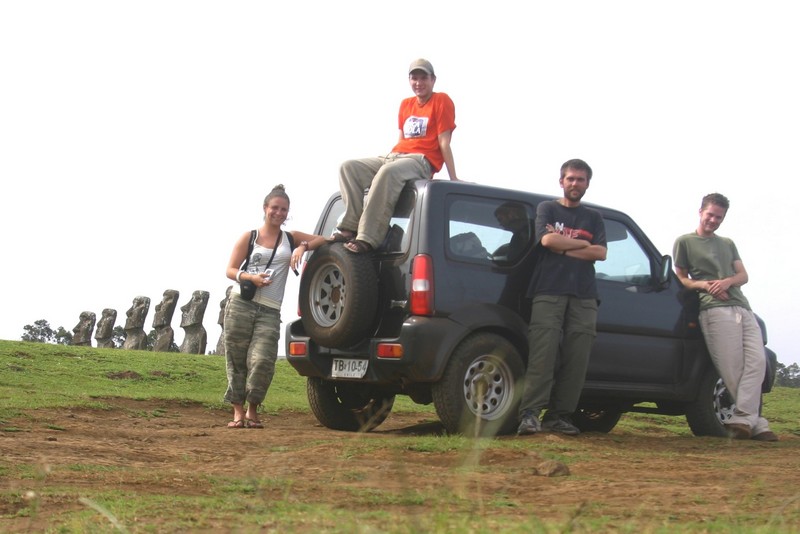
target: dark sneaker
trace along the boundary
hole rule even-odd
[[[541,423],[538,418],[529,412],[525,412],[521,420],[520,424],[518,428],[518,435],[529,435],[534,434],[541,431],[542,427]]]
[[[566,417],[555,417],[546,419],[542,424],[543,429],[568,435],[576,435],[580,434],[580,430]]]
[[[755,435],[750,439],[761,441],[774,442],[780,441],[777,435],[771,431],[765,431]]]

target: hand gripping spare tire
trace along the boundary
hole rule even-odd
[[[354,254],[346,250],[340,242],[319,248],[311,257],[305,269],[300,283],[299,304],[302,322],[306,332],[313,341],[325,347],[346,348],[369,336],[376,316],[378,287],[377,276],[369,254]]]

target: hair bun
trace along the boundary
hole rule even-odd
[[[267,204],[274,198],[282,198],[289,202],[289,198],[286,192],[283,184],[279,184],[274,186],[264,199],[263,205],[266,209]]]

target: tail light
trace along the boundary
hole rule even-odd
[[[426,316],[433,315],[434,309],[433,297],[434,293],[433,266],[432,258],[428,255],[424,254],[415,255],[412,265],[412,272],[410,302],[410,312],[414,315],[421,315]]]
[[[289,356],[306,356],[308,353],[308,349],[307,344],[304,340],[300,342],[290,342],[289,347]]]

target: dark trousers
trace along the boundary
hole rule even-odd
[[[576,410],[585,379],[591,348],[596,335],[597,301],[593,299],[580,299],[569,296],[541,295],[534,297],[528,333],[529,355],[520,410],[520,414],[530,410],[537,418],[544,408],[548,408],[548,414],[555,416],[569,415]]]

